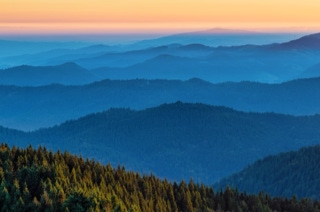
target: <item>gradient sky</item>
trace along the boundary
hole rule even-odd
[[[194,30],[219,27],[239,29],[276,30],[293,31],[319,29],[320,17],[319,13],[320,9],[320,0],[262,0],[258,1],[254,0],[113,0],[4,0],[0,0],[0,34],[7,34],[22,33],[26,34],[49,33],[118,33],[124,32],[139,33],[144,32],[148,33],[171,32]]]

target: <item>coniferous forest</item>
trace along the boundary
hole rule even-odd
[[[207,30],[188,32],[149,39],[141,34],[140,41],[132,30],[120,30],[127,40],[110,44],[105,34],[89,35],[91,30],[105,27],[111,32],[105,20],[92,20],[99,17],[98,10],[113,20],[111,10],[134,19],[136,15],[119,10],[107,1],[104,5],[91,1],[87,7],[80,8],[80,1],[46,3],[30,0],[31,9],[21,3],[0,3],[0,211],[29,212],[84,212],[88,211],[125,212],[300,212],[320,212],[320,33],[284,34],[283,29],[274,34],[215,28]],[[139,4],[133,0],[127,8],[134,9],[134,5],[143,5],[143,9],[152,8],[165,8],[165,14],[180,17],[175,7],[158,7],[154,0]],[[22,8],[31,14],[38,12],[45,14],[55,11],[52,21],[41,15],[31,19],[20,14],[15,8]],[[32,29],[48,37],[38,37],[29,32],[26,37],[10,33],[10,29]],[[80,20],[64,20],[63,15],[56,18],[56,14],[74,14],[78,9],[82,11]],[[57,34],[45,42],[61,24],[66,29],[70,27],[70,35]],[[148,26],[153,24],[153,18],[139,13],[139,17],[148,21]],[[68,12],[54,9],[54,5],[64,8],[68,5],[73,8]],[[274,6],[256,13],[271,15]],[[213,9],[206,4],[198,13],[203,15],[204,10]],[[229,4],[236,8],[250,5],[242,2],[238,5]],[[90,28],[74,30],[77,24]],[[176,24],[168,15],[165,22]],[[285,10],[296,13],[297,9],[289,8]],[[123,1],[119,1],[122,9],[126,5]],[[13,13],[14,20],[5,15]],[[3,41],[3,33],[9,36]]]
[[[181,211],[185,212],[192,211],[320,211],[320,201],[306,198],[299,200],[294,196],[290,198],[272,197],[261,192],[255,195],[251,195],[228,188],[216,191],[211,187],[200,184],[195,184],[191,179],[188,183],[184,181],[177,183],[159,179],[151,174],[142,176],[138,173],[126,171],[124,167],[112,167],[108,165],[104,166],[97,162],[72,155],[67,152],[52,152],[43,147],[34,150],[31,146],[24,149],[14,147],[10,148],[7,144],[0,144],[0,161],[1,165],[0,172],[0,201],[1,211],[144,211]]]
[[[246,191],[252,193],[257,193],[261,190],[275,196],[290,197],[293,193],[299,198],[303,197],[320,198],[320,192],[319,194],[320,186],[319,181],[320,171],[319,167],[320,159],[320,145],[315,145],[317,146],[305,147],[297,151],[288,152],[266,157],[266,158],[257,161],[240,172],[226,178],[215,184],[215,187],[219,187],[223,188],[227,185],[234,187],[242,191]]]

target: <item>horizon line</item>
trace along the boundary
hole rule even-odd
[[[79,34],[88,35],[92,34],[96,35],[103,34],[151,34],[173,34],[190,32],[194,32],[214,30],[222,30],[235,31],[239,34],[239,31],[246,31],[248,33],[311,33],[320,31],[320,24],[303,24],[281,23],[233,23],[229,22],[225,23],[197,22],[143,22],[113,23],[91,22],[49,22],[51,23],[43,22],[18,22],[10,23],[0,22],[0,35],[56,35]]]

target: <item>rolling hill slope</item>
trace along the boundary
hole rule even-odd
[[[304,50],[308,49],[312,50],[316,50],[320,48],[320,33],[317,33],[313,34],[307,35],[297,39],[287,42],[285,42],[279,45],[280,48],[284,49],[288,49],[293,50],[293,49],[297,50]]]
[[[305,197],[320,198],[319,192],[320,186],[320,182],[318,178],[320,174],[319,164],[320,162],[320,146],[312,146],[314,147],[303,148],[295,152],[282,153],[278,155],[267,157],[254,163],[246,168],[242,171],[222,180],[214,186],[217,188],[221,187],[223,188],[227,185],[238,188],[241,191],[246,191],[249,193],[258,193],[259,191],[263,191],[275,196],[290,197],[295,194],[300,198]]]
[[[0,140],[20,146],[26,146],[30,144],[34,146],[43,145],[53,150],[62,149],[91,158],[94,158],[104,163],[109,162],[114,165],[121,164],[125,165],[128,169],[140,171],[144,173],[152,172],[161,177],[166,177],[172,180],[179,180],[192,178],[197,181],[211,183],[242,169],[249,164],[268,155],[286,151],[294,150],[307,145],[319,144],[320,138],[320,116],[295,117],[270,113],[263,114],[238,112],[224,107],[216,107],[200,104],[185,104],[178,102],[174,104],[166,104],[161,106],[140,111],[132,111],[128,109],[114,109],[101,113],[93,114],[74,121],[69,121],[59,126],[27,133],[2,128],[0,134]]]

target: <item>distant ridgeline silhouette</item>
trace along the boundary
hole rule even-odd
[[[195,42],[191,43],[179,43],[179,38],[183,39],[189,36],[198,36],[199,40],[215,35],[206,32],[194,33],[177,35],[177,41],[162,43],[156,40],[143,42],[153,42],[151,46],[146,46],[141,43],[127,46],[115,46],[97,45],[76,49],[55,49],[37,54],[19,55],[12,57],[1,57],[2,63],[0,67],[10,67],[24,65],[40,66],[43,68],[31,70],[33,75],[40,76],[30,80],[31,67],[27,66],[18,67],[19,69],[0,70],[0,84],[13,85],[26,85],[31,86],[46,85],[52,83],[59,83],[67,85],[82,84],[105,79],[134,79],[138,78],[147,79],[164,79],[187,80],[191,78],[198,78],[215,83],[230,81],[250,81],[272,83],[277,83],[300,78],[305,76],[320,77],[316,71],[311,75],[307,74],[309,69],[320,62],[320,45],[319,34],[308,35],[288,42],[259,45],[253,45],[249,43],[245,45],[234,45],[214,47]],[[215,36],[229,37],[231,33],[224,34],[219,29]],[[23,71],[26,75],[23,80],[15,73]],[[243,32],[231,36],[246,36],[250,35]],[[66,64],[72,62],[84,68],[82,68]],[[251,36],[259,36],[252,32]],[[61,66],[65,66],[62,70]],[[71,73],[73,77],[69,77]]]

